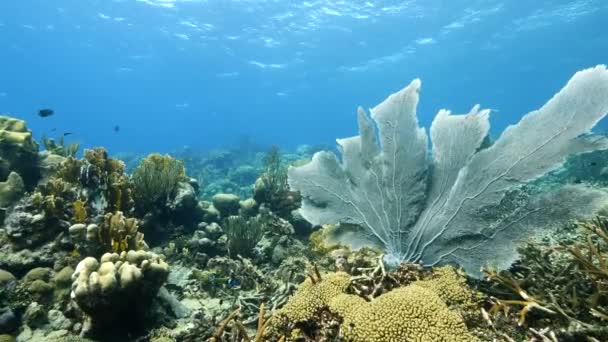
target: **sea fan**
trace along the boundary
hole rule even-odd
[[[342,156],[342,161],[332,152],[317,152],[309,164],[289,168],[289,185],[303,195],[301,214],[313,224],[350,223],[360,228],[341,237],[342,242],[359,245],[363,242],[380,244],[386,251],[388,260],[393,262],[410,261],[433,265],[440,263],[456,262],[472,274],[479,274],[480,266],[508,267],[517,257],[515,249],[520,242],[548,232],[569,220],[592,215],[607,201],[607,192],[583,185],[537,184],[539,178],[561,167],[568,156],[608,148],[608,139],[588,133],[608,111],[608,72],[604,65],[575,73],[565,87],[540,109],[524,116],[518,124],[508,127],[493,144],[489,144],[489,110],[480,110],[477,105],[466,115],[453,115],[447,110],[440,110],[431,126],[432,154],[428,150],[428,138],[424,128],[419,127],[416,112],[421,82],[416,80],[372,109],[370,118],[362,108],[358,109],[359,136],[337,140]]]

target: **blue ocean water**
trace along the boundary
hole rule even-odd
[[[178,150],[184,146],[203,149],[233,144],[246,136],[257,143],[292,148],[300,144],[332,144],[335,138],[356,135],[356,106],[371,107],[418,76],[424,81],[418,116],[427,128],[436,112],[443,107],[462,114],[477,103],[496,110],[491,119],[495,135],[529,111],[538,108],[566,83],[575,71],[608,61],[607,0],[517,1],[473,0],[401,0],[338,1],[320,0],[4,0],[0,2],[0,111],[25,119],[37,136],[74,132],[68,140],[82,142],[84,146],[104,146],[112,152],[126,151],[143,152]],[[38,108],[53,108],[56,115],[43,119],[36,115]]]

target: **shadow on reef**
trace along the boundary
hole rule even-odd
[[[508,271],[485,270],[485,279],[473,279],[453,265],[429,268],[407,262],[392,269],[384,265],[383,252],[369,248],[353,250],[332,240],[333,233],[353,228],[346,225],[311,226],[298,212],[303,198],[287,184],[287,167],[307,163],[312,148],[302,148],[294,154],[283,154],[275,147],[264,153],[251,151],[247,163],[227,152],[204,157],[188,150],[190,160],[155,153],[136,160],[130,169],[101,148],[85,150],[79,160],[66,147],[40,152],[23,121],[5,117],[0,118],[0,153],[1,163],[0,201],[4,214],[0,238],[0,341],[282,341],[597,341],[608,340],[605,326],[608,321],[608,222],[604,217],[564,227],[559,234],[520,246],[520,258]],[[537,183],[582,183],[604,186],[608,183],[608,152],[596,152],[571,158],[564,168]],[[202,173],[217,175],[211,183],[238,184],[236,193],[211,190],[223,187],[203,186]]]

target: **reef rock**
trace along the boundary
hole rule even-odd
[[[13,204],[24,194],[25,190],[25,185],[22,178],[15,172],[10,172],[5,182],[0,182],[0,207],[5,208]]]
[[[219,211],[222,217],[227,217],[233,215],[237,215],[240,208],[240,201],[239,197],[233,194],[219,193],[212,197],[213,206]]]
[[[17,329],[19,325],[19,319],[12,310],[8,307],[0,307],[0,334],[9,333]]]

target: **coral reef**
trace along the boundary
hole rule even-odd
[[[508,271],[499,272],[490,269],[485,271],[487,279],[493,286],[485,291],[492,295],[491,306],[487,309],[496,326],[515,324],[538,330],[547,330],[561,340],[592,338],[599,340],[608,340],[608,331],[605,327],[608,320],[608,269],[606,265],[608,245],[608,219],[602,217],[566,227],[553,239],[526,245],[520,248],[521,259]],[[515,330],[510,333],[516,337],[522,333]],[[526,334],[532,335],[529,329]]]
[[[465,168],[499,144],[486,140],[486,114],[475,109],[465,117],[440,114],[430,130],[435,150],[424,172],[416,173],[416,163],[399,165],[398,172],[411,172],[415,180],[430,180],[428,189],[416,182],[397,190],[414,190],[402,198],[405,212],[400,223],[392,222],[392,197],[377,198],[370,184],[382,189],[387,182],[376,163],[382,158],[368,151],[371,119],[361,116],[361,137],[340,141],[345,158],[330,171],[317,158],[308,159],[319,147],[303,146],[291,154],[273,148],[266,152],[250,143],[205,154],[187,149],[171,155],[123,155],[129,166],[99,148],[85,150],[81,159],[65,142],[46,140],[47,151],[40,152],[23,121],[0,117],[0,172],[0,204],[6,217],[0,230],[0,340],[16,341],[237,341],[507,341],[608,340],[607,271],[608,219],[602,217],[561,228],[562,218],[596,211],[608,183],[601,172],[607,161],[602,151],[571,156],[561,168],[525,184],[500,184],[500,203],[464,202],[449,224],[443,221],[459,198],[447,198],[434,187],[438,178],[451,193],[459,176],[470,184]],[[318,198],[306,188],[301,194],[288,188],[288,164],[298,170],[315,169],[315,176],[347,174],[348,183],[339,185],[340,191],[363,190],[388,230],[411,225],[421,228],[412,244],[416,262],[388,264],[386,243],[368,245],[370,234],[361,235],[361,221],[314,226],[308,221],[312,203],[324,219],[335,215],[335,198]],[[448,232],[453,224],[471,223],[472,230],[493,222],[478,234],[489,234],[522,215],[513,225],[535,226],[539,214],[552,217],[539,223],[557,234],[537,237],[501,262],[519,258],[508,270],[484,269],[486,279],[476,278],[467,258],[482,258],[472,264],[493,262],[482,253],[446,261],[463,261],[467,271],[451,266],[430,266],[415,245],[429,244],[431,255],[436,255],[425,229],[441,223]],[[466,230],[449,241],[437,233],[445,255],[459,256],[462,241],[473,251],[487,240]],[[455,127],[465,131],[483,128],[470,139],[442,140],[442,130]],[[389,113],[400,93],[372,110],[372,117]],[[444,145],[476,147],[442,158],[441,151],[455,152]],[[413,104],[418,99],[414,83],[401,105]],[[391,142],[383,140],[387,127],[379,127],[380,148],[391,148]],[[403,228],[389,238],[402,241],[409,232]],[[495,249],[498,256],[513,246],[508,243]],[[422,147],[415,156],[424,159],[430,155]],[[591,136],[583,136],[580,147],[587,147]],[[454,171],[441,168],[454,160]],[[604,139],[598,138],[590,143],[603,146]],[[411,220],[409,209],[423,221]],[[433,202],[426,212],[418,206]],[[366,219],[372,213],[359,206]],[[559,151],[555,151],[550,160],[564,155]],[[569,144],[558,139],[557,149]],[[409,130],[422,134],[415,124]],[[36,176],[26,179],[25,170]],[[424,197],[415,195],[424,188]],[[593,107],[583,101],[583,109]]]

